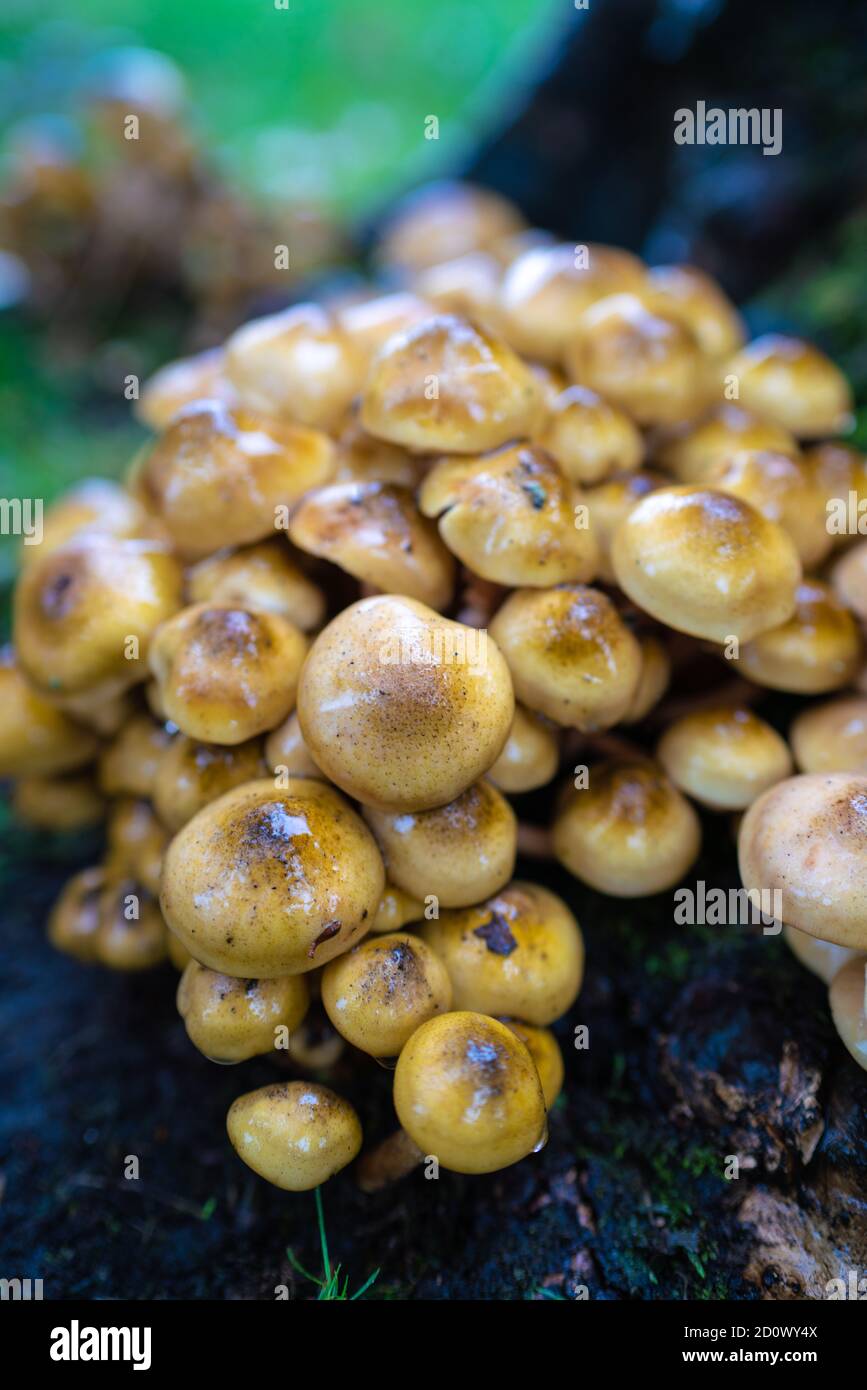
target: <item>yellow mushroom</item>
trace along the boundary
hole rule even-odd
[[[322,1002],[330,1020],[339,1033],[354,1046],[376,1058],[396,1057],[416,1029],[429,1019],[451,1008],[452,988],[445,966],[423,940],[406,933],[393,933],[366,940],[326,965],[322,978]]]
[[[227,1133],[236,1153],[253,1171],[277,1187],[291,1191],[305,1191],[319,1186],[351,1162],[360,1149],[362,1138],[361,1124],[353,1107],[330,1089],[317,1083],[299,1081],[273,1084],[245,1094],[234,1101],[227,1114]]]
[[[236,978],[216,972],[191,959],[185,968],[177,989],[177,1007],[191,1041],[208,1059],[224,1064],[233,1064],[270,1051],[280,1040],[284,1031],[289,1034],[301,1024],[309,1006],[309,988],[305,976],[288,976],[271,979],[250,979]]]

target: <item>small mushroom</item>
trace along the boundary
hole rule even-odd
[[[744,342],[746,336],[743,321],[731,302],[713,279],[697,268],[689,265],[659,265],[648,269],[645,285],[639,292],[642,299],[653,311],[680,322],[692,332],[704,354],[712,359],[724,358],[737,351]]]
[[[187,736],[203,742],[235,745],[254,738],[281,723],[294,706],[299,677],[307,649],[306,638],[292,623],[276,614],[204,604],[187,607],[160,628],[152,644],[149,665],[159,684],[160,701],[168,716]]]
[[[738,845],[741,878],[746,889],[782,893],[781,920],[818,938],[860,951],[867,951],[867,776],[845,773],[798,775],[773,786],[750,807],[741,824]]]
[[[383,295],[375,295],[351,302],[335,310],[336,322],[367,362],[383,347],[390,337],[430,317],[435,310],[431,303],[415,294],[401,291]]]
[[[156,899],[133,879],[109,877],[100,894],[98,906],[98,925],[94,940],[96,956],[100,964],[121,972],[135,972],[152,968],[165,960],[167,953],[167,930]]]
[[[558,393],[550,403],[547,421],[539,436],[539,443],[555,460],[567,478],[576,484],[590,486],[603,482],[615,475],[631,473],[640,466],[644,453],[644,443],[640,431],[628,415],[585,386],[572,385]]]
[[[79,872],[68,880],[51,910],[48,921],[47,935],[50,942],[57,950],[84,963],[95,963],[98,958],[96,938],[100,920],[99,908],[101,895],[107,882],[105,866],[99,865]]]
[[[812,471],[802,459],[785,454],[766,451],[741,451],[732,455],[708,480],[712,487],[748,502],[768,519],[781,525],[794,542],[804,569],[810,570],[821,564],[830,551],[833,539],[828,530],[825,502]]]
[[[802,711],[792,723],[789,736],[798,770],[805,773],[848,772],[867,775],[867,698],[856,694],[812,705]]]
[[[667,485],[665,476],[647,469],[642,469],[631,474],[615,476],[605,482],[589,488],[584,495],[591,527],[598,549],[597,580],[615,586],[617,581],[611,558],[611,549],[613,537],[621,523],[641,500],[654,491]]]
[[[0,777],[41,776],[48,777],[78,769],[93,760],[98,748],[97,740],[91,732],[77,724],[32,686],[21,671],[11,647],[4,647],[0,652],[0,704],[2,711],[0,722]]]
[[[458,1011],[433,1018],[416,1029],[399,1056],[394,1079],[394,1103],[401,1125],[421,1153],[434,1156],[445,1169],[470,1174],[493,1172],[517,1162],[543,1145],[546,1137],[546,1111],[538,1073],[529,1051],[508,1026],[476,1012]]]
[[[301,1024],[290,1034],[286,1044],[286,1055],[291,1064],[307,1073],[328,1073],[333,1071],[346,1049],[346,1042],[333,1027],[320,1004],[314,1003]]]
[[[225,374],[225,354],[222,348],[217,347],[167,363],[145,381],[133,412],[141,422],[156,432],[164,431],[179,410],[201,399],[217,399],[230,406],[236,403],[236,394]]]
[[[353,405],[337,438],[337,466],[334,480],[338,482],[383,482],[414,490],[423,476],[426,460],[397,445],[375,437],[364,429],[360,421],[360,402]]]
[[[425,904],[391,883],[387,881],[370,930],[374,933],[396,932],[409,923],[417,922],[424,914]]]
[[[473,252],[495,248],[502,239],[515,236],[523,230],[524,223],[516,207],[493,190],[458,181],[439,181],[428,184],[404,198],[393,211],[376,251],[377,260],[385,267],[415,271]]]
[[[835,592],[840,602],[854,614],[861,624],[867,626],[867,539],[854,545],[841,556],[834,566],[831,576],[831,581]]]
[[[145,678],[147,651],[156,628],[180,607],[182,575],[177,560],[162,543],[88,534],[31,563],[18,582],[14,602],[15,647],[23,672],[39,689],[59,695],[88,695],[93,700],[112,697]]]
[[[447,607],[455,586],[455,566],[453,558],[440,539],[433,523],[420,514],[410,491],[389,483],[372,482],[342,482],[308,493],[293,514],[289,527],[290,540],[301,550],[330,561],[364,583],[382,592],[403,594],[438,610]]]
[[[338,787],[367,806],[396,811],[421,811],[450,802],[487,771],[504,747],[514,712],[514,695],[508,669],[492,637],[444,618],[416,601],[400,596],[384,595],[362,600],[343,611],[315,640],[303,668],[298,695],[298,712],[303,738],[316,764]]]
[[[355,341],[323,307],[308,302],[253,321],[239,328],[226,342],[226,372],[245,407],[293,424],[329,430],[335,426],[362,385],[367,357]]]
[[[797,586],[795,611],[789,620],[769,631],[763,631],[740,649],[739,667],[747,677],[762,686],[802,694],[818,694],[840,689],[851,683],[863,659],[863,645],[857,624],[849,611],[840,603],[830,586],[820,581],[806,579]]]
[[[556,734],[548,722],[517,704],[509,735],[501,753],[488,771],[488,781],[507,794],[523,793],[548,784],[556,774],[559,763],[559,746]]]
[[[653,454],[653,464],[672,473],[680,483],[705,485],[733,454],[743,451],[765,451],[797,457],[798,445],[793,435],[781,425],[745,410],[741,406],[727,402],[716,407],[696,422],[691,421],[675,428],[669,435],[658,442]]]
[[[150,803],[143,799],[122,798],[113,804],[108,820],[107,835],[106,866],[112,876],[132,876],[151,894],[156,895],[159,891],[162,865],[169,838],[167,830],[157,817]]]
[[[782,934],[786,943],[801,964],[829,985],[841,968],[857,954],[854,950],[828,942],[804,932],[785,923]]]
[[[445,966],[424,941],[408,933],[393,933],[368,939],[328,964],[322,974],[322,1003],[334,1027],[349,1043],[376,1058],[389,1058],[397,1056],[414,1031],[427,1020],[450,1009],[452,1000],[452,988]]]
[[[155,810],[163,824],[172,832],[177,831],[205,806],[232,789],[265,776],[267,771],[260,740],[253,740],[232,746],[199,742],[184,735],[178,735],[165,752],[158,766],[152,791]]]
[[[485,252],[475,251],[422,269],[414,279],[415,290],[430,307],[428,313],[447,313],[467,318],[489,331],[499,331],[501,319],[499,311],[498,295],[502,274],[502,265],[495,255]]]
[[[588,386],[622,409],[641,427],[673,424],[699,414],[707,404],[709,392],[706,361],[692,332],[674,317],[650,311],[635,293],[618,293],[597,301],[584,311],[573,327],[573,335],[564,352],[565,367],[572,380]]]
[[[827,441],[809,448],[804,457],[824,500],[829,522],[833,510],[842,508],[847,518],[850,504],[850,494],[854,495],[855,506],[861,516],[867,504],[867,455],[852,446],[836,441]],[[847,525],[838,532],[832,529],[831,540],[838,547],[847,544],[849,537]]]
[[[867,956],[858,956],[843,965],[830,982],[829,999],[833,1021],[840,1039],[858,1065],[867,1071]]]
[[[641,722],[659,702],[667,689],[671,678],[671,663],[667,652],[661,641],[651,634],[643,634],[638,637],[641,654],[641,673],[631,702],[623,718],[623,723],[632,724]]]
[[[592,765],[586,789],[569,789],[558,810],[553,827],[553,849],[558,860],[574,876],[599,891],[617,897],[640,897],[663,891],[678,883],[698,857],[701,841],[701,826],[693,807],[651,761],[613,761]]]
[[[149,533],[149,519],[143,507],[119,484],[104,478],[86,478],[66,492],[45,511],[39,545],[24,543],[18,553],[22,570],[36,559],[42,559],[66,544],[84,535],[98,534],[123,538],[146,537]]]
[[[647,496],[630,511],[613,536],[611,556],[617,582],[634,603],[673,629],[723,644],[733,636],[744,642],[788,620],[795,610],[801,567],[795,547],[788,534],[741,499],[713,490],[685,486],[662,489]]]
[[[548,587],[559,582],[584,582],[594,577],[598,556],[593,531],[577,524],[580,495],[549,456],[537,446],[519,445],[471,459],[443,459],[427,474],[419,493],[419,506],[426,516],[439,518],[439,532],[450,551],[478,576],[502,585]]]
[[[190,601],[271,613],[285,618],[305,632],[318,627],[324,619],[326,604],[324,594],[300,569],[291,556],[289,548],[282,539],[276,538],[233,551],[219,552],[199,562],[187,574],[187,590]]]
[[[162,882],[162,906],[167,922],[198,961],[221,973],[247,978],[269,978],[312,971],[350,947],[370,929],[386,879],[377,845],[363,821],[331,787],[308,778],[289,779],[285,789],[277,790],[272,778],[245,784],[206,806],[177,833],[166,853]]]
[[[200,559],[224,547],[244,545],[273,536],[281,507],[289,506],[311,488],[330,480],[337,460],[333,443],[322,431],[268,417],[242,407],[231,408],[216,400],[203,400],[186,407],[176,415],[160,437],[146,451],[137,470],[135,490],[158,514],[178,552],[188,560]]]
[[[105,814],[105,801],[91,776],[84,774],[68,774],[64,776],[45,776],[22,779],[16,782],[12,795],[12,807],[17,820],[36,829],[51,831],[71,832],[98,824]]]
[[[354,1159],[362,1144],[362,1130],[356,1111],[348,1102],[326,1087],[317,1083],[298,1081],[265,1086],[241,1096],[232,1103],[227,1116],[227,1133],[236,1153],[252,1170],[275,1186],[290,1191],[305,1191],[320,1186]]]
[[[768,788],[792,774],[792,760],[787,744],[771,726],[746,707],[722,706],[684,715],[668,726],[659,742],[656,752],[657,759],[674,785],[703,805],[718,811],[743,810]]]
[[[274,1049],[278,1028],[291,1033],[301,1024],[309,1006],[309,988],[305,976],[287,976],[265,980],[236,978],[216,972],[191,959],[185,968],[177,989],[177,1007],[191,1042],[205,1057],[222,1064],[235,1064]]]
[[[531,371],[504,342],[457,316],[438,315],[390,338],[372,364],[363,393],[361,421],[370,434],[416,451],[473,454],[502,445],[511,439],[530,437],[540,416],[542,393]]]
[[[483,778],[444,806],[417,812],[388,812],[366,807],[363,813],[379,844],[389,880],[421,902],[434,896],[442,908],[461,907],[485,898],[508,882],[514,869],[517,840],[517,819],[505,796]]]
[[[798,438],[809,439],[847,432],[852,422],[852,398],[850,388],[843,374],[821,351],[800,339],[779,334],[766,334],[751,342],[726,363],[726,375],[738,379],[739,399],[745,408],[782,425]]]
[[[302,735],[297,712],[293,712],[287,719],[269,734],[265,742],[265,760],[269,769],[276,774],[281,769],[291,776],[309,776],[321,778],[322,773],[310,754]]]
[[[587,732],[610,728],[624,717],[634,697],[641,670],[640,646],[608,597],[596,589],[572,584],[544,590],[526,589],[513,592],[498,611],[489,629],[511,669],[516,696],[524,705],[561,725]]]
[[[583,976],[584,946],[579,925],[562,899],[541,885],[516,880],[503,890],[475,906],[441,913],[439,918],[423,923],[421,935],[444,965],[452,982],[455,1009],[506,1016],[540,1026],[549,1025],[569,1009],[579,992]]]
[[[101,755],[98,766],[99,783],[104,795],[112,796],[150,797],[153,792],[158,768],[162,758],[172,743],[172,736],[163,723],[159,723],[146,714],[138,714],[128,721]]]
[[[538,1027],[509,1018],[499,1020],[507,1025],[526,1046],[532,1058],[538,1073],[547,1111],[550,1111],[562,1090],[565,1076],[563,1057],[559,1044],[553,1032],[547,1028]]]
[[[530,247],[513,261],[506,272],[501,287],[499,307],[503,333],[514,348],[526,356],[546,362],[558,363],[574,334],[576,324],[586,309],[600,299],[625,290],[636,290],[644,281],[644,269],[640,261],[629,253],[613,247],[591,244],[582,246],[556,244]]]

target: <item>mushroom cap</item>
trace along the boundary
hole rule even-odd
[[[196,401],[204,399],[218,399],[230,406],[236,403],[236,394],[225,374],[225,354],[222,347],[216,347],[168,363],[152,374],[143,385],[139,399],[134,408],[134,413],[141,422],[156,432],[164,430],[179,410]]]
[[[368,939],[328,964],[322,975],[322,1003],[334,1027],[352,1045],[377,1058],[396,1057],[416,1029],[429,1019],[451,1008],[452,988],[445,966],[422,939],[407,933],[393,933]]]
[[[329,481],[337,464],[334,443],[319,430],[265,416],[245,407],[230,408],[218,400],[199,400],[182,409],[144,455],[135,481],[140,494],[156,511],[181,556],[194,561],[224,547],[244,545],[273,536],[279,507],[290,505],[311,488]]]
[[[533,1026],[513,1019],[504,1018],[499,1021],[504,1022],[526,1046],[532,1058],[538,1073],[546,1107],[549,1112],[562,1090],[565,1074],[563,1058],[559,1044],[554,1034],[550,1029]]]
[[[681,880],[698,856],[702,829],[693,807],[651,761],[612,761],[591,766],[587,789],[568,789],[552,825],[555,856],[571,874],[598,890],[616,897],[641,897],[666,890]]]
[[[590,305],[573,326],[573,335],[563,355],[569,377],[590,387],[628,413],[640,426],[673,424],[697,415],[707,404],[709,392],[707,366],[697,341],[690,330],[674,318],[650,311],[636,293],[613,294]]]
[[[323,1085],[304,1081],[268,1085],[243,1095],[234,1101],[227,1114],[227,1132],[234,1149],[247,1166],[277,1187],[290,1191],[305,1191],[319,1186],[353,1160],[361,1148],[362,1130],[357,1113],[348,1102]]]
[[[747,890],[782,891],[782,921],[821,939],[858,950],[867,950],[867,776],[846,773],[798,775],[773,786],[749,808],[740,826],[738,851],[741,877]]]
[[[270,979],[240,979],[216,972],[190,958],[177,989],[177,1007],[191,1041],[209,1060],[232,1065],[275,1048],[275,1029],[284,1027],[290,1034],[301,1024],[309,1005],[309,987],[305,976],[287,976]]]
[[[245,407],[288,422],[329,430],[336,425],[363,383],[367,356],[357,342],[319,305],[307,303],[244,324],[226,342],[226,372]]]
[[[854,545],[843,554],[834,566],[831,576],[831,581],[835,592],[841,603],[853,613],[863,625],[867,625],[867,540],[863,540]]]
[[[4,713],[0,725],[0,777],[50,776],[76,769],[91,761],[97,752],[98,742],[92,733],[76,724],[63,712],[30,685],[17,663],[12,648],[6,647],[0,650],[0,704]]]
[[[502,265],[496,256],[488,252],[475,251],[425,268],[418,273],[414,282],[415,289],[429,305],[428,313],[445,313],[467,318],[489,331],[499,331],[501,316],[499,311],[498,296],[502,275]]]
[[[468,253],[495,247],[500,240],[520,233],[525,226],[517,207],[491,189],[456,181],[435,181],[410,194],[397,205],[377,247],[377,260],[384,265],[409,270],[420,270]]]
[[[368,433],[420,452],[477,453],[532,434],[540,416],[541,392],[533,373],[505,343],[466,320],[450,315],[437,315],[391,337],[372,363],[363,394],[361,420]]]
[[[830,586],[820,581],[804,579],[797,587],[795,612],[787,621],[772,630],[763,632],[740,649],[739,667],[749,679],[769,688],[803,694],[815,694],[841,689],[852,681],[863,658],[863,645],[856,620],[839,601]]]
[[[100,964],[121,972],[135,972],[152,968],[165,960],[167,953],[167,930],[156,899],[132,878],[113,879],[110,875],[100,894],[98,908],[99,921],[95,937],[96,956]]]
[[[827,356],[814,346],[795,337],[769,333],[751,341],[726,364],[726,373],[738,379],[740,400],[745,408],[781,424],[799,438],[808,439],[847,432],[851,424],[853,407],[851,391],[844,375]]]
[[[353,405],[337,438],[337,464],[335,482],[384,482],[415,490],[423,475],[426,461],[403,448],[369,434],[360,423],[360,401]]]
[[[577,322],[586,309],[597,301],[620,291],[637,289],[644,281],[644,269],[637,257],[617,248],[594,244],[579,246],[564,244],[531,246],[514,260],[508,268],[501,286],[499,307],[503,333],[515,349],[526,356],[546,362],[558,362],[574,334]]]
[[[616,474],[632,472],[640,466],[645,448],[641,433],[628,415],[585,386],[573,385],[559,392],[550,403],[547,420],[539,435],[539,443],[555,460],[566,477],[576,484],[591,485],[600,483]]]
[[[291,556],[289,548],[283,539],[275,538],[233,551],[217,553],[201,561],[190,570],[187,577],[187,591],[191,603],[205,603],[275,613],[289,620],[304,632],[318,627],[325,617],[326,603],[324,594],[300,569]]]
[[[577,508],[581,495],[560,471],[552,458],[536,445],[513,445],[492,454],[468,459],[441,459],[428,473],[419,492],[419,506],[426,516],[439,518],[439,532],[448,547],[476,576],[508,586],[547,587],[560,582],[584,582],[593,578],[598,558],[597,546],[590,528],[579,528]]]
[[[803,459],[776,452],[742,450],[730,456],[708,480],[713,488],[741,498],[752,505],[768,519],[781,525],[793,540],[804,568],[809,571],[822,562],[831,550],[833,538],[828,530],[825,500],[816,481],[815,474]]]
[[[689,713],[674,721],[663,733],[656,751],[656,757],[675,786],[702,804],[718,811],[743,810],[769,787],[791,775],[792,759],[786,742],[769,724],[744,706],[721,707]]]
[[[361,581],[383,592],[404,594],[438,610],[447,607],[454,589],[455,563],[432,522],[420,514],[410,490],[390,484],[372,481],[337,483],[307,494],[295,511],[289,525],[289,537],[299,549],[330,561]]]
[[[641,672],[640,645],[619,615],[612,601],[598,590],[578,585],[566,585],[551,589],[514,591],[496,614],[489,630],[509,664],[517,698],[525,705],[560,724],[586,732],[607,729],[620,721],[632,702]]]
[[[580,991],[584,966],[584,943],[577,921],[562,899],[542,886],[517,880],[485,901],[464,909],[441,912],[439,919],[426,920],[420,927],[421,935],[443,963],[452,982],[455,1008],[507,1016],[541,1026],[552,1023],[569,1009]]]
[[[301,731],[297,711],[293,711],[286,720],[269,734],[265,742],[265,760],[268,767],[274,774],[283,767],[291,776],[310,776],[322,779],[322,772],[314,761],[304,741]]]
[[[859,695],[851,695],[809,706],[794,719],[788,735],[799,771],[808,773],[846,772],[867,775],[867,697]]]
[[[100,898],[106,882],[106,871],[103,865],[83,869],[67,881],[50,912],[47,931],[48,940],[59,951],[85,963],[95,963],[98,958],[96,936],[99,926],[99,910]]]
[[[389,880],[421,902],[434,896],[442,908],[461,907],[480,900],[507,884],[514,870],[517,842],[517,819],[507,799],[492,785],[483,778],[444,806],[417,812],[388,812],[366,807],[363,813],[379,844]]]
[[[635,604],[676,630],[721,643],[733,636],[744,642],[788,620],[795,610],[795,592],[802,573],[794,543],[784,531],[741,499],[713,490],[686,486],[662,489],[647,496],[629,512],[613,536],[611,557],[618,584]]]
[[[396,932],[407,924],[421,919],[425,910],[424,904],[392,883],[387,881],[371,929],[373,933]]]
[[[326,1072],[334,1068],[346,1049],[346,1042],[332,1026],[320,1004],[315,1002],[300,1026],[289,1036],[286,1046],[286,1053],[289,1060],[299,1068],[317,1073]]]
[[[867,1070],[867,956],[857,956],[844,965],[834,976],[830,984],[829,999],[833,1021],[839,1036],[852,1057],[862,1069]]]
[[[146,657],[155,629],[181,606],[181,567],[166,546],[158,542],[88,534],[29,564],[17,585],[14,602],[15,645],[22,671],[41,689],[61,695],[113,696],[146,677]],[[130,639],[137,639],[138,655],[126,655],[133,650]]]
[[[842,503],[847,512],[852,493],[861,517],[867,505],[867,455],[854,447],[837,441],[826,441],[811,448],[804,454],[804,459],[813,476],[824,501],[830,527],[832,512],[838,510]],[[831,541],[836,546],[845,545],[849,539],[848,526],[841,531],[832,530]]]
[[[98,824],[104,817],[106,804],[93,778],[86,774],[70,774],[59,777],[54,775],[19,779],[12,790],[11,803],[15,819],[36,829],[66,832],[78,830]]]
[[[261,743],[256,739],[232,746],[201,742],[179,734],[166,750],[158,766],[152,792],[155,809],[161,821],[173,832],[178,830],[205,806],[232,789],[265,776],[267,771]]]
[[[401,291],[382,295],[377,295],[347,304],[336,311],[337,323],[367,360],[376,354],[392,336],[431,316],[436,311],[431,303],[415,294]]]
[[[676,428],[659,442],[653,452],[653,464],[672,473],[679,482],[686,484],[706,484],[733,454],[742,451],[761,451],[798,456],[798,445],[793,435],[777,422],[766,420],[732,403],[726,402],[715,407],[696,422],[691,421]]]
[[[299,778],[278,791],[272,778],[245,784],[206,806],[177,833],[166,853],[162,884],[162,904],[166,920],[197,960],[222,973],[248,978],[270,978],[314,970],[353,944],[370,929],[386,881],[378,846],[362,820],[335,790],[321,782]]]
[[[671,678],[671,663],[667,652],[661,641],[651,634],[641,634],[638,639],[641,652],[641,673],[630,705],[623,719],[624,723],[632,724],[641,722],[659,702],[667,689]]]
[[[704,354],[712,358],[726,357],[740,348],[746,336],[744,323],[734,306],[716,282],[701,270],[689,265],[658,265],[649,269],[640,296],[649,308],[681,323],[692,332]]]
[[[853,950],[813,936],[787,924],[783,925],[783,938],[800,963],[826,983],[830,984],[840,968],[858,954]]]
[[[514,712],[514,697],[508,668],[492,637],[446,619],[420,603],[402,596],[384,595],[361,600],[338,615],[315,640],[303,669],[298,695],[298,712],[302,733],[312,757],[330,779],[361,803],[387,810],[419,811],[446,804],[484,774],[503,748]]]
[[[112,480],[101,478],[85,478],[68,490],[45,511],[42,524],[42,538],[38,545],[23,543],[19,551],[19,563],[22,570],[37,557],[41,559],[83,534],[113,535],[119,538],[148,537],[150,524],[146,511],[128,491]]]
[[[462,1011],[434,1017],[415,1031],[400,1054],[394,1076],[394,1103],[401,1125],[423,1154],[436,1157],[443,1168],[468,1174],[492,1172],[507,1167],[540,1148],[546,1139],[546,1111],[538,1073],[529,1051],[508,1026],[481,1014]]]
[[[668,486],[668,481],[664,475],[648,469],[642,469],[630,474],[618,475],[588,489],[585,494],[592,533],[596,540],[599,553],[597,576],[599,582],[616,585],[617,581],[611,558],[612,541],[617,528],[634,507],[645,497],[656,490]]]
[[[513,721],[503,750],[488,771],[488,780],[502,791],[511,794],[529,791],[545,785],[555,777],[559,763],[559,746],[556,734],[547,722],[520,705],[516,705]]]
[[[99,784],[104,794],[110,796],[150,797],[153,791],[159,766],[164,755],[172,743],[172,735],[163,723],[158,723],[145,712],[134,716],[124,725],[101,754],[98,765]]]
[[[163,861],[169,840],[169,834],[148,801],[143,799],[121,798],[112,803],[107,825],[106,868],[113,877],[132,877],[151,895],[158,895]]]
[[[150,665],[159,685],[161,701],[168,717],[189,737],[205,742],[235,745],[256,737],[282,722],[294,706],[299,677],[307,650],[307,640],[292,623],[276,614],[204,604],[187,607],[160,628],[151,646]]]

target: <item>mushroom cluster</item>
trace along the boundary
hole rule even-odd
[[[357,1157],[363,1137],[356,1109],[324,1083],[352,1057],[392,1066],[398,1131],[362,1155],[358,1180],[371,1191],[425,1160],[466,1174],[495,1171],[539,1149],[565,1073],[553,1026],[575,1003],[585,966],[582,933],[568,905],[547,887],[515,876],[516,856],[549,855],[590,889],[627,899],[672,890],[691,870],[712,817],[740,815],[740,869],[748,890],[781,890],[787,940],[807,965],[830,981],[833,1016],[847,1048],[865,1065],[864,964],[867,947],[867,681],[864,669],[865,541],[851,543],[828,523],[838,497],[867,498],[867,461],[833,437],[849,427],[849,386],[820,350],[787,337],[747,340],[740,317],[716,284],[692,267],[648,267],[613,247],[562,245],[523,226],[517,211],[489,192],[446,185],[410,201],[385,231],[376,255],[383,283],[248,323],[204,361],[169,364],[144,390],[137,409],[156,435],[133,462],[125,486],[84,484],[49,509],[42,548],[26,550],[15,600],[14,648],[4,656],[0,773],[15,780],[15,806],[33,825],[61,829],[108,817],[106,860],[72,879],[51,914],[50,940],[78,959],[136,971],[169,957],[182,973],[176,1003],[192,1044],[221,1065],[265,1055],[302,1076],[241,1095],[228,1113],[228,1136],[244,1162],[282,1189],[313,1188]],[[756,707],[773,690],[823,699],[799,709],[786,738]],[[551,825],[527,824],[527,805],[551,804]],[[517,801],[563,778],[558,794]]]

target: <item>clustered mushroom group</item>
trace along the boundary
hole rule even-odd
[[[851,427],[850,390],[834,364],[807,342],[775,335],[747,343],[741,318],[709,277],[690,267],[653,267],[613,247],[558,245],[490,191],[439,185],[408,202],[380,240],[378,284],[246,324],[220,350],[169,365],[144,387],[138,413],[157,435],[134,462],[124,489],[104,480],[81,483],[47,512],[42,545],[25,547],[14,607],[14,648],[3,664],[0,763],[21,818],[40,828],[71,828],[108,815],[106,860],[68,883],[49,920],[51,942],[79,959],[133,971],[170,958],[182,973],[176,1002],[192,1044],[224,1065],[267,1053],[325,1078],[343,1048],[393,1066],[398,1132],[360,1158],[359,1181],[371,1190],[427,1158],[463,1174],[495,1171],[540,1148],[564,1074],[552,1024],[571,1008],[583,980],[583,938],[569,906],[545,886],[513,878],[517,851],[550,855],[596,891],[626,898],[672,890],[700,854],[702,819],[735,819],[744,887],[781,892],[786,939],[801,961],[829,982],[834,1024],[857,1062],[866,1067],[865,964],[867,949],[867,539],[834,534],[828,504],[839,498],[867,513],[867,460],[836,437]],[[229,1139],[248,1166],[286,1190],[313,1188],[357,1157],[363,1134],[354,1107],[317,1080],[291,1079],[239,1096],[228,1113]],[[521,824],[509,799],[550,785],[563,776],[550,827]],[[768,690],[809,697],[784,737],[755,709]]]

